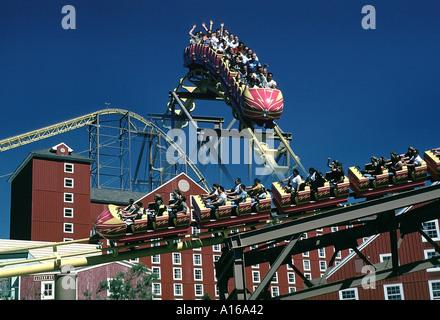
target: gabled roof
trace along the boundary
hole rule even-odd
[[[12,182],[15,178],[21,171],[31,160],[36,159],[45,159],[55,161],[90,164],[94,162],[94,160],[88,157],[83,156],[72,152],[70,148],[62,143],[50,148],[47,148],[30,152],[28,155],[8,179],[8,182]],[[61,145],[65,145],[68,149],[68,154],[57,154],[56,151]]]

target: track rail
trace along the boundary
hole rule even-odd
[[[180,147],[161,129],[156,125],[143,117],[133,112],[122,109],[105,109],[85,115],[36,130],[1,140],[0,141],[0,152],[6,151],[18,147],[47,138],[81,128],[87,126],[95,124],[98,116],[105,115],[129,115],[131,119],[135,119],[144,124],[145,126],[150,128],[178,152],[179,156],[186,162],[196,175],[198,179],[202,182],[206,190],[211,190],[203,175],[197,167]]]

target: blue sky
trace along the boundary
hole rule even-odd
[[[188,31],[194,23],[214,21],[214,29],[221,22],[254,50],[263,63],[267,63],[284,95],[285,105],[282,119],[277,122],[283,130],[294,134],[292,146],[306,168],[312,166],[323,172],[328,157],[342,161],[345,167],[367,163],[371,155],[388,156],[391,151],[404,152],[409,145],[424,150],[440,146],[438,125],[440,92],[440,30],[438,17],[440,2],[433,0],[420,1],[410,0],[371,1],[345,0],[321,1],[252,1],[248,6],[235,1],[157,1],[123,0],[58,1],[5,0],[0,2],[0,105],[2,113],[0,120],[0,140],[105,108],[105,103],[110,101],[111,107],[127,109],[146,117],[150,113],[165,112],[168,94],[187,72],[183,67],[182,52],[188,42]],[[84,151],[87,144],[66,134],[0,153],[0,202],[3,209],[0,215],[0,238],[9,238],[10,186],[6,180],[30,151],[50,147],[64,141],[77,152]],[[76,10],[76,30],[64,30],[61,25],[63,5],[73,5]],[[360,24],[364,15],[361,11],[364,5],[373,5],[376,10],[376,30],[364,30]],[[200,105],[195,114],[230,117],[230,107],[204,108]]]

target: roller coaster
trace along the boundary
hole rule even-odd
[[[433,149],[425,151],[420,165],[414,168],[404,165],[397,170],[391,170],[386,167],[378,174],[366,177],[359,166],[351,166],[339,182],[323,179],[320,185],[310,185],[304,179],[298,192],[289,192],[282,181],[291,170],[298,169],[306,176],[306,171],[275,120],[280,118],[283,108],[283,98],[280,90],[263,88],[250,88],[240,83],[237,74],[230,69],[227,59],[208,46],[201,44],[191,44],[183,53],[184,66],[190,70],[170,94],[171,99],[166,113],[175,120],[174,127],[181,128],[189,124],[197,126],[195,119],[191,114],[194,108],[194,101],[198,99],[223,100],[232,110],[233,117],[240,122],[240,129],[247,132],[253,143],[253,147],[262,160],[262,164],[273,172],[276,181],[272,183],[270,189],[265,189],[255,198],[248,197],[235,205],[228,201],[213,210],[201,195],[191,195],[192,212],[188,207],[173,214],[165,208],[159,211],[148,203],[134,223],[132,232],[126,233],[126,222],[119,213],[124,209],[112,204],[97,217],[94,228],[95,236],[90,239],[82,239],[75,242],[84,242],[108,239],[113,244],[108,248],[100,248],[93,257],[70,259],[54,255],[53,262],[14,268],[0,268],[0,277],[57,270],[63,265],[82,266],[177,251],[223,243],[227,249],[217,266],[222,295],[225,299],[225,284],[231,275],[231,265],[228,254],[252,245],[270,241],[292,240],[282,255],[283,259],[293,250],[300,234],[313,228],[351,222],[374,215],[388,214],[392,210],[419,203],[434,202],[437,209],[440,197],[440,189],[436,182],[440,177],[440,157]],[[206,190],[211,191],[204,177],[181,148],[161,129],[144,118],[125,110],[107,109],[19,136],[0,141],[0,150],[4,151],[21,145],[88,125],[96,124],[98,116],[106,114],[127,114],[145,124],[177,151],[196,174],[200,182],[204,184]],[[271,149],[255,135],[255,126],[264,126],[274,131],[282,145],[277,149]],[[243,279],[236,281],[236,299],[258,298],[263,288],[259,289],[250,298],[245,292]],[[240,226],[246,227],[252,230],[231,237],[230,231]],[[288,156],[294,165],[283,166],[277,163],[281,156]],[[355,204],[345,204],[351,198],[365,198],[362,202]],[[422,217],[417,222],[423,221],[439,215],[430,211],[426,219]],[[191,234],[191,226],[196,226],[201,230],[196,234]],[[427,181],[434,182],[432,186],[424,187]],[[176,102],[181,110],[175,109]],[[240,259],[234,258],[233,265]],[[58,243],[50,246],[66,245]],[[366,168],[373,164],[365,164]]]

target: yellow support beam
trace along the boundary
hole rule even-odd
[[[119,251],[121,248],[116,247],[96,250],[92,252],[118,250],[119,252],[116,256],[111,253],[84,257],[66,259],[68,255],[56,257],[57,256],[48,257],[48,259],[56,259],[52,262],[38,263],[34,264],[3,268],[0,267],[0,278],[7,278],[15,276],[19,276],[58,271],[64,266],[81,267],[95,265],[123,260],[134,259],[152,255],[169,253],[193,249],[222,243],[224,240],[224,236],[217,236],[215,237],[209,237],[202,239],[196,239],[184,241],[176,243],[168,243],[164,245],[145,248],[138,248],[133,250]],[[20,263],[29,263],[29,260],[24,260]],[[82,254],[84,253],[78,253],[75,255]]]

